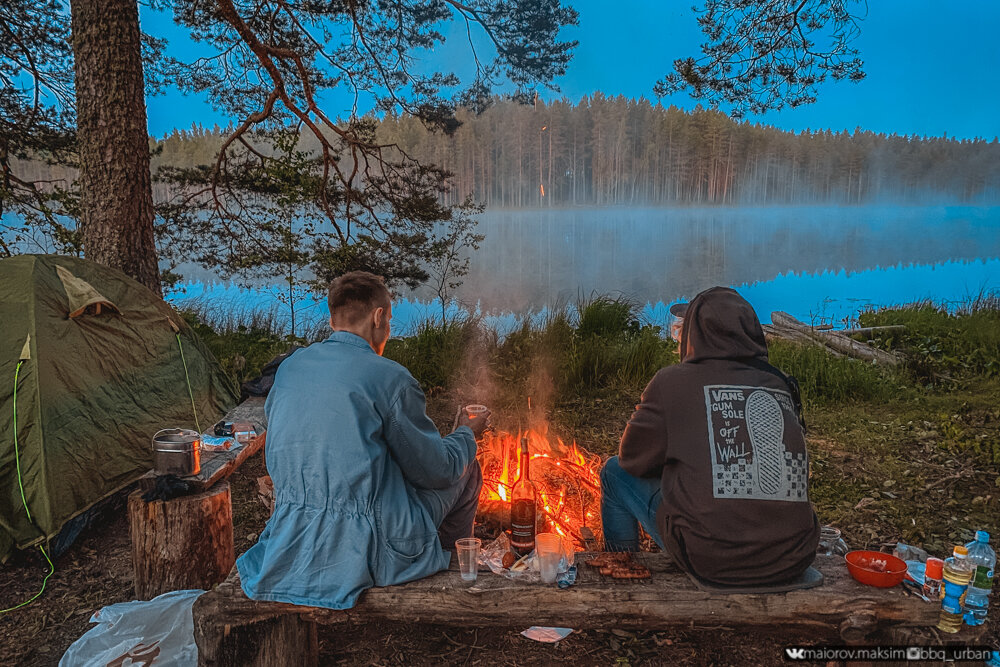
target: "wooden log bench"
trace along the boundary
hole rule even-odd
[[[193,613],[200,665],[214,667],[242,665],[317,665],[316,625],[373,619],[470,627],[496,626],[522,628],[533,625],[596,629],[640,629],[647,630],[724,627],[744,629],[774,627],[827,634],[835,628],[849,644],[879,637],[891,629],[932,626],[938,621],[938,607],[906,593],[902,588],[878,589],[859,584],[849,576],[841,558],[818,557],[814,566],[824,574],[824,584],[817,588],[776,594],[721,594],[702,592],[661,553],[640,555],[653,574],[649,581],[615,581],[586,566],[578,567],[577,583],[570,588],[518,583],[483,570],[473,586],[462,584],[453,559],[451,569],[412,583],[367,590],[353,609],[342,611],[250,600],[243,594],[235,567],[226,581],[196,600]]]

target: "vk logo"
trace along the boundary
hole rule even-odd
[[[805,649],[801,648],[786,648],[785,650],[787,657],[793,660],[801,660],[805,659]]]

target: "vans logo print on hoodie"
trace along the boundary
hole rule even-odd
[[[786,392],[765,387],[710,385],[704,387],[705,401],[709,427],[709,444],[712,458],[713,498],[775,500],[808,503],[807,487],[808,463],[806,452],[790,452],[783,439],[787,428],[798,428],[797,416],[791,396]]]

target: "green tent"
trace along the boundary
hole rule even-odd
[[[151,469],[151,437],[157,430],[167,427],[196,428],[191,394],[201,428],[206,429],[237,401],[232,385],[206,347],[171,307],[139,283],[119,271],[82,259],[49,255],[23,255],[0,260],[0,562],[5,562],[14,550],[52,539],[67,522]]]

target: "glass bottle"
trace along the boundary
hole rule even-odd
[[[520,445],[520,476],[512,488],[511,523],[511,548],[519,558],[530,553],[535,549],[536,514],[536,488],[530,479],[528,445],[528,437],[522,437]]]

